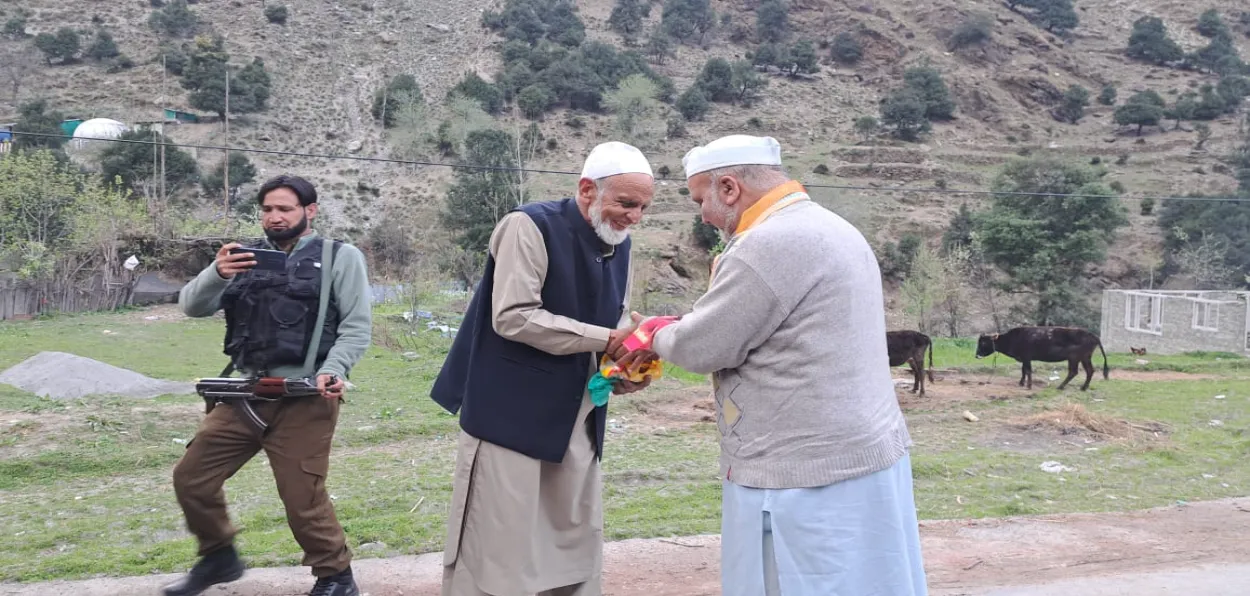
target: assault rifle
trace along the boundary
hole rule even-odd
[[[269,426],[250,405],[252,400],[274,401],[284,398],[296,398],[320,395],[315,375],[301,378],[267,377],[236,378],[230,377],[215,377],[199,379],[196,384],[196,392],[211,406],[216,403],[230,403],[238,407],[243,418],[250,423],[263,435]],[[334,385],[337,381],[337,377],[331,377],[326,386]]]

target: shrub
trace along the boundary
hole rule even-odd
[[[682,94],[678,100],[676,106],[680,114],[688,121],[700,120],[705,116],[709,109],[709,102],[701,87],[695,85]]]
[[[696,245],[701,248],[709,251],[721,241],[721,235],[718,229],[702,221],[702,215],[695,214],[692,227],[692,236]]]
[[[857,37],[853,34],[849,32],[843,32],[835,36],[831,45],[831,56],[833,60],[845,64],[853,64],[859,61],[863,55],[863,48]]]
[[[169,37],[184,37],[189,36],[195,32],[199,25],[198,16],[188,8],[188,3],[184,0],[174,0],[164,7],[152,12],[149,17],[149,26],[159,34]]]
[[[470,71],[466,73],[463,79],[454,87],[448,91],[448,97],[458,94],[476,100],[485,112],[489,114],[496,114],[503,108],[503,95],[498,87],[485,81],[475,72]]]
[[[108,31],[101,29],[97,34],[94,42],[88,48],[86,52],[86,56],[95,60],[101,61],[119,56],[120,52],[112,36]]]
[[[993,21],[989,16],[982,14],[966,16],[955,29],[950,40],[950,46],[952,50],[983,43],[991,38],[993,26]]]
[[[271,23],[283,25],[285,24],[289,15],[288,8],[284,5],[268,5],[264,10],[264,17]]]
[[[388,128],[392,127],[397,123],[395,119],[398,115],[402,102],[407,101],[422,103],[423,97],[418,84],[413,76],[406,74],[399,74],[392,78],[383,89],[375,91],[371,114],[375,120],[383,120],[383,127]]]
[[[516,99],[517,105],[520,109],[524,117],[531,119],[536,119],[542,116],[549,108],[552,102],[552,94],[549,88],[540,83],[528,86],[519,93]]]
[[[667,136],[674,139],[685,138],[688,133],[684,121],[680,118],[670,118],[667,122]]]
[[[1114,85],[1107,84],[1103,87],[1098,98],[1099,103],[1106,106],[1110,106],[1115,104],[1117,96],[1117,91]]]

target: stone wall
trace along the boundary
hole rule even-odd
[[[1195,351],[1217,351],[1244,354],[1246,350],[1246,324],[1247,308],[1245,296],[1229,293],[1213,293],[1204,295],[1204,299],[1225,301],[1216,306],[1215,331],[1194,328],[1194,310],[1196,301],[1183,295],[1154,294],[1156,300],[1162,299],[1161,334],[1126,329],[1125,318],[1126,301],[1133,295],[1131,290],[1108,290],[1103,293],[1101,337],[1104,348],[1108,351],[1127,353],[1132,348],[1145,348],[1149,354],[1171,354]]]

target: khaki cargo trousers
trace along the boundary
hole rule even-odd
[[[237,532],[229,520],[223,484],[261,449],[265,451],[294,537],[305,553],[301,564],[312,567],[313,576],[326,577],[348,568],[351,558],[345,537],[325,488],[331,445],[342,400],[313,396],[302,398],[252,402],[253,408],[270,426],[262,438],[229,403],[217,404],[205,418],[173,472],[173,485],[189,531],[198,539],[200,557],[231,544]]]

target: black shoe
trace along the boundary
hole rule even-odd
[[[209,554],[199,560],[193,568],[177,582],[164,587],[163,596],[197,596],[210,587],[217,584],[230,582],[240,579],[244,572],[245,567],[232,545]]]
[[[354,580],[350,567],[335,575],[318,579],[308,596],[359,596],[360,592]]]

